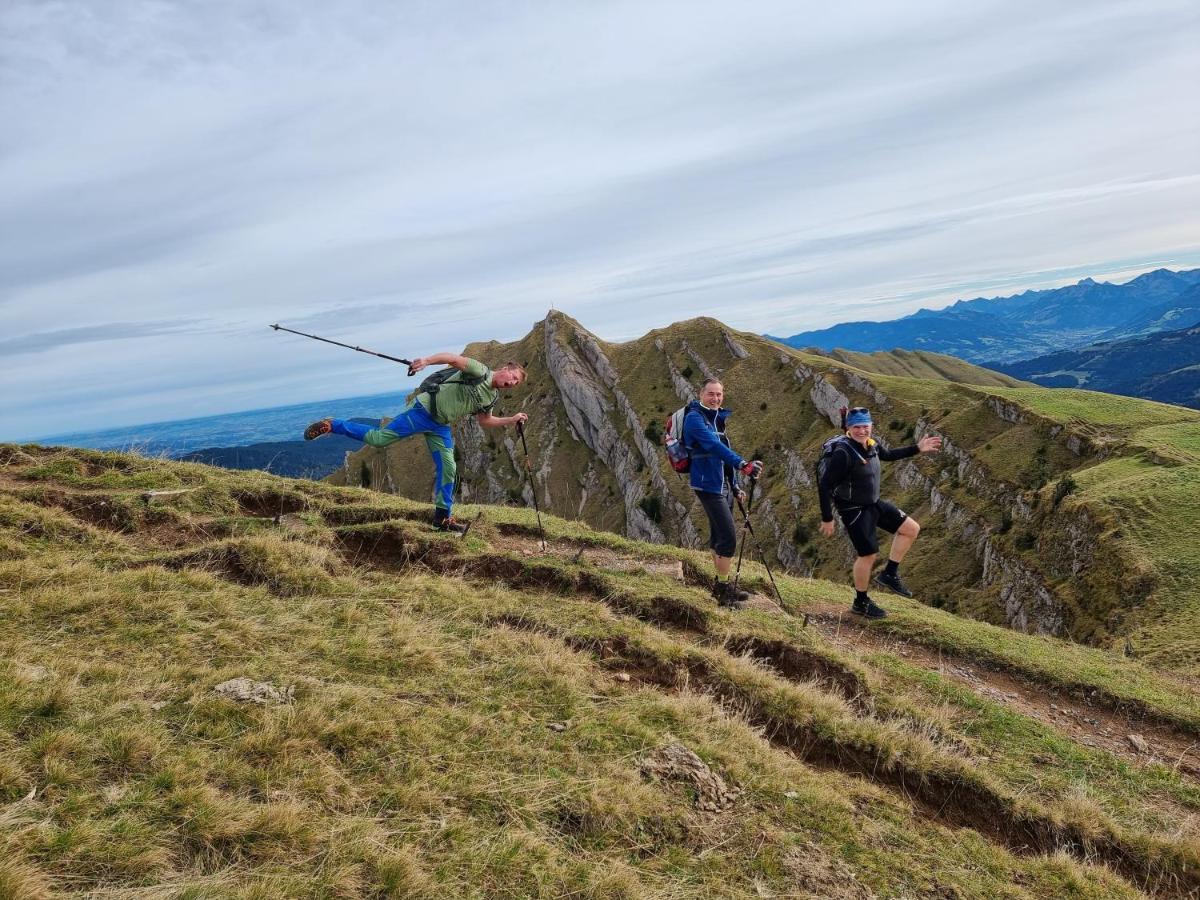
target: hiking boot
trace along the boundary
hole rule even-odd
[[[303,437],[306,441],[310,441],[316,438],[329,433],[332,431],[331,419],[322,419],[311,424],[305,429]]]
[[[851,607],[851,613],[870,619],[881,619],[887,617],[887,612],[870,598],[867,597],[862,600],[856,598]]]
[[[875,584],[901,596],[908,598],[912,598],[913,594],[906,586],[900,578],[899,573],[888,574],[885,570],[878,575],[874,579]]]
[[[750,595],[746,592],[739,589],[733,581],[716,582],[712,593],[717,602],[718,606],[735,610],[743,608]]]
[[[458,522],[453,516],[438,507],[435,511],[433,525],[436,531],[455,533],[461,535],[465,534],[470,524]]]

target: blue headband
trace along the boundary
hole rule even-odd
[[[862,409],[857,409],[850,412],[847,418],[847,427],[866,425],[872,425],[872,420],[869,411]]]

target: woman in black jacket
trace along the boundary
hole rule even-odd
[[[937,436],[925,436],[915,445],[892,450],[872,436],[872,420],[868,408],[858,407],[847,412],[845,437],[828,442],[829,452],[823,455],[818,480],[818,488],[822,517],[820,529],[823,535],[830,536],[834,533],[833,506],[837,509],[857,554],[852,570],[856,596],[850,611],[869,618],[883,618],[887,613],[869,597],[870,574],[879,549],[876,531],[881,529],[894,534],[887,565],[875,580],[876,584],[906,597],[913,597],[899,576],[898,567],[920,531],[920,525],[902,510],[880,497],[880,461],[894,461],[941,450],[942,438]]]

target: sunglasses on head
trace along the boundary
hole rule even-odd
[[[869,414],[869,409],[864,407],[855,407],[851,408],[847,411],[847,415],[862,414]]]

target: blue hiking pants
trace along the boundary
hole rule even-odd
[[[420,403],[415,403],[382,428],[373,428],[367,425],[334,418],[331,423],[333,433],[343,435],[375,447],[385,447],[397,441],[415,434],[424,434],[426,443],[434,463],[436,476],[436,493],[435,506],[449,513],[452,507],[456,468],[453,451],[454,445],[450,426],[434,421]]]

